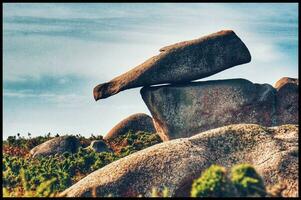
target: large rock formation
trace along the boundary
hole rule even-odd
[[[156,129],[162,140],[166,141],[172,139],[191,136],[199,132],[208,130],[222,126],[240,123],[255,123],[260,125],[269,126],[288,124],[298,124],[298,79],[286,78],[278,81],[276,89],[268,84],[256,84],[244,79],[235,79],[211,81],[198,82],[174,85],[145,87],[141,90],[142,97],[153,117]]]
[[[267,128],[252,124],[240,124],[236,125],[231,125],[204,132],[189,138],[182,138],[158,144],[130,155],[112,163],[92,173],[69,188],[64,191],[60,196],[77,197],[81,196],[85,197],[93,195],[104,196],[111,194],[114,196],[150,196],[153,186],[162,192],[164,186],[167,186],[172,196],[189,196],[190,187],[193,179],[199,177],[201,172],[212,164],[218,164],[226,167],[230,167],[239,163],[248,163],[253,165],[258,172],[262,175],[267,186],[275,184],[279,182],[285,183],[287,187],[282,195],[287,196],[298,196],[298,125],[286,125],[278,127]]]
[[[227,125],[242,123],[254,123],[266,126],[274,125],[276,121],[275,108],[276,110],[275,98],[276,90],[271,86],[267,84],[256,84],[244,79],[231,79],[229,80],[224,80],[197,82],[185,84],[162,86],[146,87],[142,88],[141,93],[142,97],[153,117],[157,131],[163,141],[184,137],[188,137],[200,132]]]
[[[277,90],[276,102],[277,104],[276,108],[277,116],[277,124],[281,125],[284,124],[297,124],[298,122],[298,112],[299,114],[298,105],[298,99],[299,95],[298,88],[298,79],[297,79],[285,77],[276,82],[275,87]]]
[[[129,131],[136,132],[140,131],[149,132],[153,133],[156,132],[153,122],[152,118],[149,116],[143,113],[137,113],[128,117],[120,122],[114,127],[110,130],[104,138],[105,139],[107,140],[112,139],[118,136],[123,135],[129,132]]]
[[[189,82],[187,81],[195,80],[209,76],[234,66],[250,62],[251,58],[250,54],[246,46],[237,36],[233,31],[227,30],[214,33],[198,39],[177,43],[160,49],[160,54],[149,59],[133,69],[121,75],[106,83],[100,84],[94,88],[93,92],[95,100],[106,98],[119,92],[127,89],[144,86],[167,83]]]
[[[78,139],[74,136],[62,136],[60,137],[56,137],[37,146],[33,148],[30,152],[30,154],[33,156],[31,157],[46,156],[57,154],[61,154],[65,152],[76,153],[79,147],[80,147],[80,143]]]

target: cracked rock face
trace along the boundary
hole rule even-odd
[[[170,83],[188,82],[209,76],[237,65],[247,63],[251,61],[251,56],[249,51],[246,46],[236,34],[231,30],[225,30],[202,37],[198,39],[177,43],[160,49],[160,54],[153,57],[129,71],[117,77],[106,83],[100,84],[94,88],[93,93],[95,100],[106,98],[126,89],[159,84]]]
[[[153,133],[157,132],[156,131],[153,122],[152,118],[146,114],[142,113],[137,113],[128,117],[120,122],[108,132],[104,139],[109,140],[121,135],[127,134],[130,131],[136,132],[141,131]]]
[[[68,152],[73,153],[77,152],[78,148],[80,147],[80,143],[78,139],[74,136],[63,136],[59,137],[56,137],[37,146],[32,149],[31,148],[30,155],[31,153],[32,157],[45,156],[53,155],[58,153],[59,154],[63,154],[61,153]]]
[[[287,186],[282,195],[287,196],[298,196],[298,125],[285,125],[277,127],[266,128],[253,124],[238,124],[222,127],[201,133],[189,138],[182,138],[158,144],[130,155],[114,162],[92,173],[69,188],[64,191],[60,196],[75,197],[83,197],[92,196],[93,193],[98,196],[106,196],[110,194],[114,196],[151,196],[151,191],[153,187],[157,188],[159,192],[163,190],[164,186],[167,186],[172,196],[189,196],[190,188],[192,181],[200,176],[201,172],[213,164],[217,164],[228,167],[241,163],[247,163],[252,164],[263,178],[267,186],[276,184],[281,181]]]
[[[230,79],[226,80],[206,81],[175,85],[146,87],[142,88],[141,93],[142,97],[153,117],[156,129],[163,141],[179,138],[192,136],[200,132],[227,125],[243,123],[253,123],[266,126],[271,126],[276,124],[276,104],[275,99],[276,89],[267,84],[256,84],[244,79]]]

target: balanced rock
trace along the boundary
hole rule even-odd
[[[251,62],[251,56],[246,46],[232,30],[227,30],[215,33],[193,40],[177,43],[160,49],[160,54],[153,57],[129,71],[117,77],[106,83],[101,84],[95,87],[93,91],[94,97],[96,101],[100,99],[109,97],[121,91],[132,88],[167,83],[173,83],[186,82],[206,77],[240,64]]]
[[[199,177],[201,173],[211,165],[216,164],[228,167],[241,163],[248,163],[254,166],[255,168],[264,179],[266,186],[274,185],[281,182],[287,186],[282,195],[285,196],[290,196],[294,197],[298,196],[298,125],[285,125],[278,127],[267,128],[252,124],[239,124],[237,125],[231,125],[204,132],[189,138],[182,138],[158,144],[130,155],[114,162],[92,173],[61,193],[61,196],[73,197],[104,196],[112,195],[125,197],[128,196],[151,196],[152,188],[156,188],[160,193],[166,186],[172,196],[189,196],[192,182],[195,178]]]
[[[146,114],[142,113],[137,113],[128,117],[120,122],[114,127],[110,130],[104,138],[105,139],[107,140],[112,139],[118,136],[123,135],[129,132],[129,131],[136,132],[140,131],[149,132],[156,132],[153,122],[152,118]]]
[[[163,141],[195,135],[197,133],[226,125],[242,123],[253,123],[268,126],[274,125],[276,120],[275,107],[275,98],[276,90],[271,86],[267,84],[256,84],[244,79],[231,79],[227,80],[222,80],[198,82],[175,85],[160,86],[146,87],[142,88],[141,93],[142,97],[153,117],[155,126],[158,133]]]
[[[104,141],[100,140],[94,140],[94,142],[93,140],[88,148],[94,150],[94,151],[99,153],[102,152],[112,152],[112,151],[107,145]]]
[[[281,125],[284,124],[297,124],[298,122],[298,116],[299,112],[298,105],[298,99],[299,95],[298,88],[298,79],[291,78],[287,77],[285,77],[276,82],[275,87],[277,90],[277,95],[276,100],[277,104],[276,108],[277,116],[277,124]]]
[[[31,148],[30,154],[33,156],[31,157],[46,156],[57,154],[61,154],[65,152],[76,153],[79,147],[80,147],[80,143],[78,139],[74,136],[62,136],[60,137],[56,137],[37,146],[32,149]]]

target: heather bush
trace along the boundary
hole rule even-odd
[[[263,197],[267,196],[267,194],[263,180],[261,177],[251,165],[247,164],[239,164],[232,167],[230,173],[223,167],[217,165],[213,165],[202,173],[201,177],[197,179],[193,182],[191,193],[191,197]]]
[[[12,196],[16,197],[21,196],[35,196],[39,197],[44,196],[49,196],[62,191],[69,187],[83,177],[92,172],[103,167],[112,162],[139,150],[144,149],[161,141],[158,138],[153,136],[149,133],[140,132],[136,135],[130,131],[127,135],[117,138],[118,142],[128,141],[122,152],[104,152],[98,153],[90,149],[83,148],[92,140],[97,139],[102,139],[102,137],[98,137],[92,136],[87,139],[80,135],[75,135],[84,145],[80,147],[77,153],[71,153],[67,152],[50,156],[44,157],[31,158],[23,153],[11,153],[10,149],[26,150],[28,153],[33,144],[37,145],[52,138],[49,133],[47,136],[32,138],[28,138],[11,136],[8,141],[4,141],[4,144],[9,147],[7,151],[3,151],[3,192],[7,196]],[[110,141],[113,143],[117,141]]]
[[[260,176],[252,166],[248,164],[241,164],[233,167],[232,166],[231,173],[231,181],[236,189],[238,195],[243,197],[245,196],[249,196],[259,197],[264,196],[267,194],[265,188],[263,180]]]
[[[197,179],[193,182],[191,193],[191,197],[227,197],[233,195],[232,185],[228,179],[227,176],[227,172],[225,168],[217,165],[213,165],[206,170],[205,170],[201,177]]]

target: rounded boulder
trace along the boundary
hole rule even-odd
[[[31,149],[30,154],[33,156],[31,157],[46,156],[58,154],[61,154],[65,152],[76,153],[79,147],[80,147],[80,143],[78,139],[74,136],[63,136],[59,137],[56,137],[41,144]]]
[[[129,131],[138,132],[138,131],[151,132],[155,133],[156,131],[153,122],[152,118],[146,114],[142,113],[138,113],[130,116],[120,122],[114,127],[110,130],[104,138],[105,140],[109,140],[125,134],[129,132]]]

